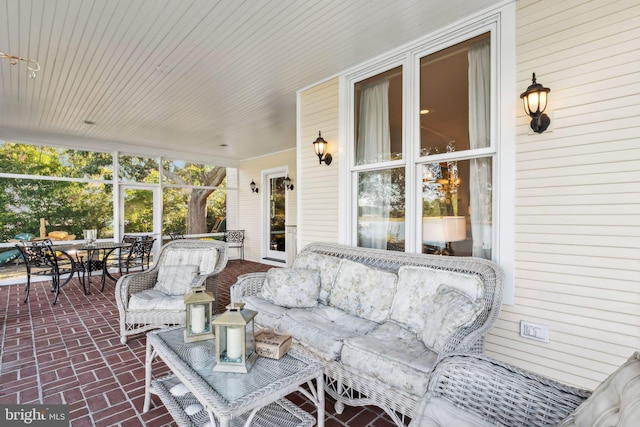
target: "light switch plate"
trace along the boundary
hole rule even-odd
[[[549,334],[549,329],[548,325],[539,324],[531,322],[525,321],[520,321],[520,336],[530,339],[546,343],[549,343],[550,339]]]

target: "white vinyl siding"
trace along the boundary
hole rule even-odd
[[[300,177],[298,240],[298,250],[302,249],[306,244],[317,241],[334,243],[340,241],[338,228],[339,220],[338,196],[339,190],[338,175],[340,164],[340,155],[338,151],[338,128],[339,80],[335,78],[303,91],[298,94],[298,112],[300,125],[298,129],[298,170]],[[327,152],[334,158],[329,166],[324,163],[320,164],[312,145],[318,135],[319,130],[328,144]]]
[[[640,4],[633,0],[610,2],[573,1],[569,2],[519,0],[517,6],[517,83],[521,92],[531,83],[531,73],[535,71],[538,82],[551,89],[549,96],[550,129],[541,135],[530,133],[520,102],[516,111],[518,117],[516,141],[516,181],[515,304],[503,306],[501,317],[487,340],[487,351],[490,355],[569,383],[592,389],[640,347],[640,133],[638,118],[640,114]],[[520,338],[518,334],[521,319],[550,326],[550,342],[546,344]]]

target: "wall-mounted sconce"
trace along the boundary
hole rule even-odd
[[[283,182],[284,187],[288,190],[292,190],[294,189],[294,185],[291,183],[292,181],[287,175]]]
[[[250,186],[252,193],[258,193],[259,191],[259,190],[256,184],[252,178],[250,185]]]
[[[324,161],[327,166],[331,164],[332,160],[331,154],[326,152],[327,148],[327,142],[321,137],[321,133],[319,130],[319,135],[317,139],[313,142],[314,150],[319,159],[320,165]]]
[[[550,119],[544,112],[547,106],[548,94],[551,90],[536,82],[536,77],[534,72],[532,78],[532,83],[520,97],[523,100],[525,113],[531,118],[530,126],[533,131],[537,133],[542,133],[547,129],[550,123]]]

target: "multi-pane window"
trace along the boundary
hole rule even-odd
[[[397,67],[354,83],[354,156],[351,169],[356,184],[353,188],[357,202],[356,229],[358,246],[404,251],[491,258],[493,246],[492,189],[495,148],[491,141],[491,57],[490,34],[486,33],[465,41],[422,56],[416,55],[416,67]],[[407,229],[413,232],[411,247],[406,246]],[[402,106],[414,106],[406,118]],[[402,86],[403,77],[417,83]],[[407,210],[406,206],[416,205],[415,209]]]

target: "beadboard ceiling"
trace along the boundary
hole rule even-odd
[[[35,59],[42,67],[35,79],[29,78],[25,63],[11,66],[7,59],[0,59],[0,139],[63,144],[71,147],[121,151],[133,154],[165,155],[170,157],[232,165],[239,161],[295,147],[296,131],[296,91],[419,38],[450,23],[499,2],[490,0],[145,0],[0,0],[0,52]]]

